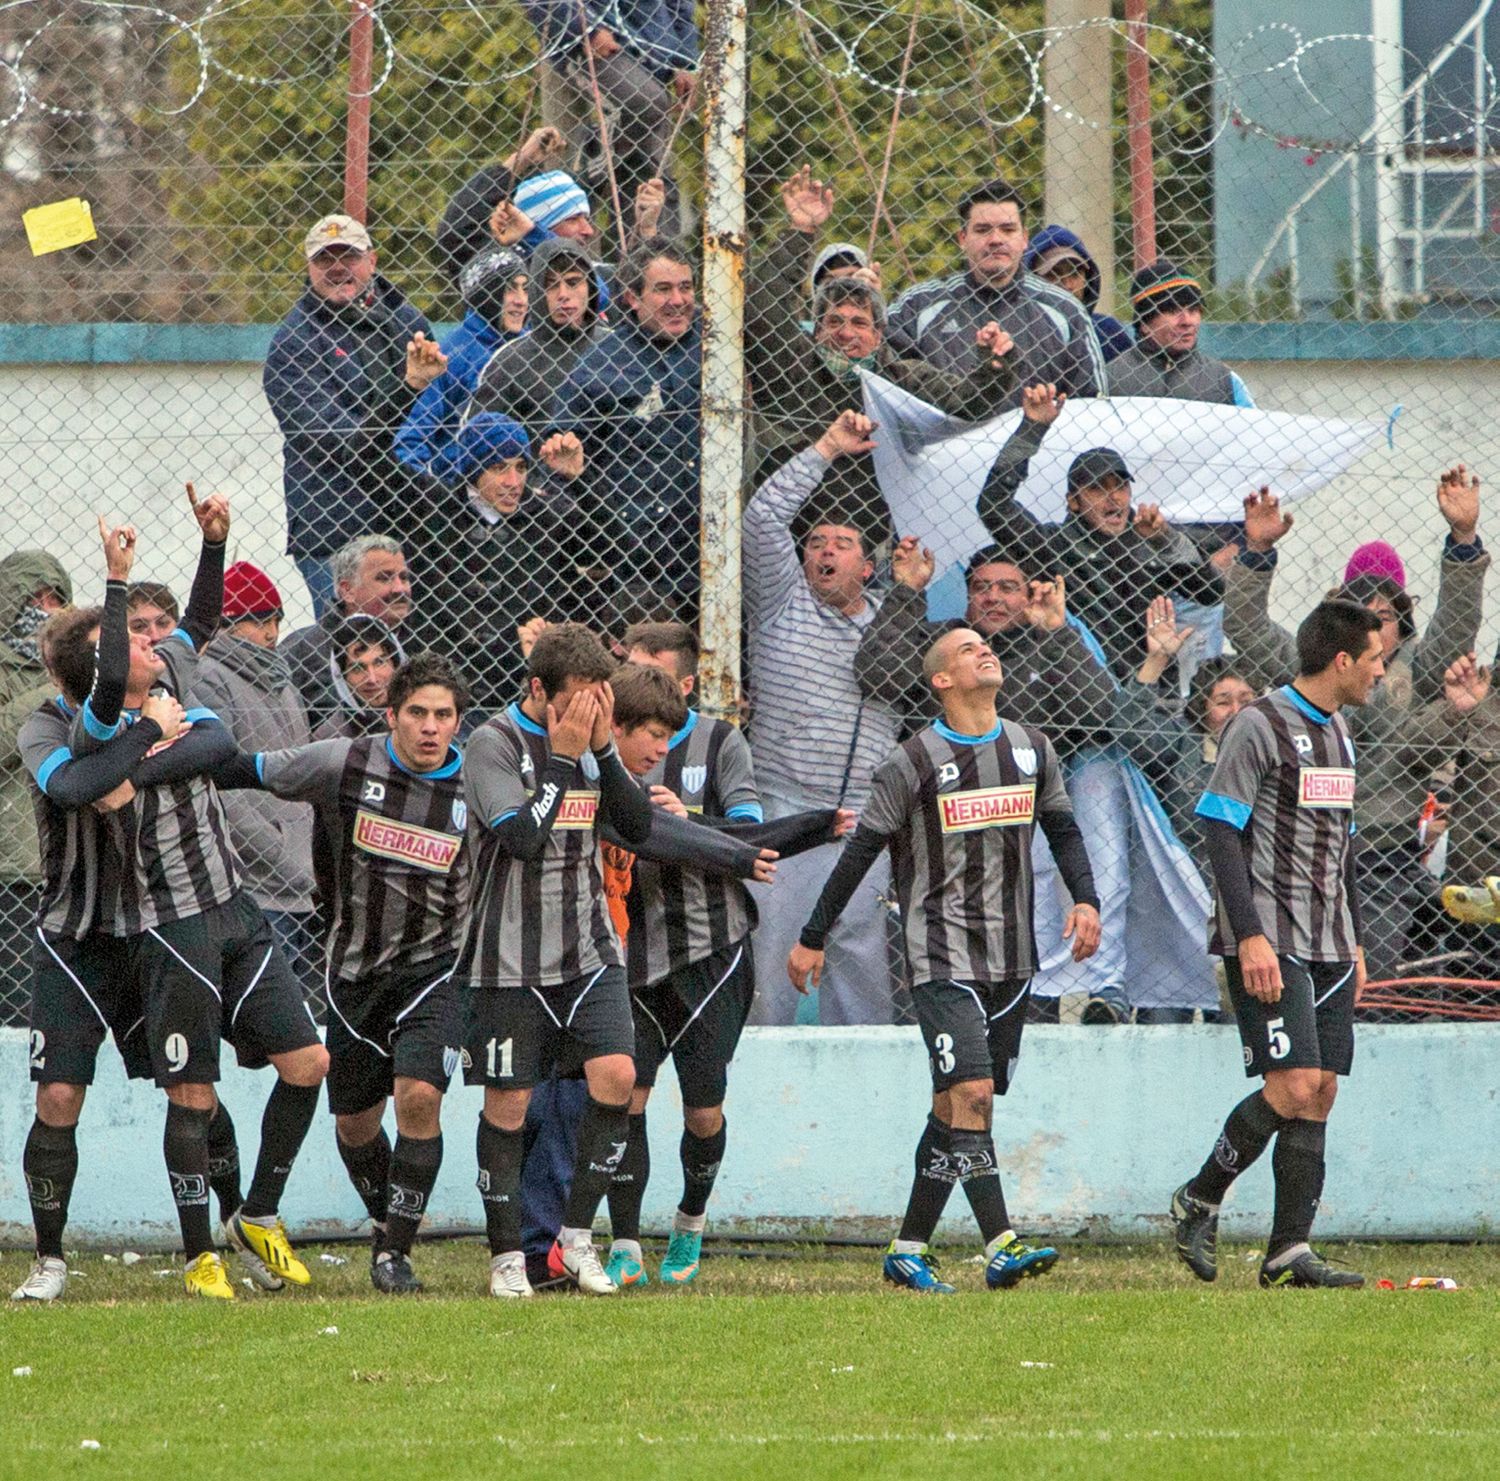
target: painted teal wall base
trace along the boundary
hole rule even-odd
[[[1022,1228],[1097,1239],[1162,1237],[1169,1192],[1201,1162],[1230,1107],[1246,1092],[1237,1037],[1229,1027],[1162,1027],[1116,1029],[1032,1028],[1027,1031],[1016,1088],[996,1109],[996,1139],[1011,1208]],[[729,1105],[730,1147],[711,1212],[717,1228],[888,1235],[907,1197],[912,1152],[928,1103],[925,1059],[915,1029],[751,1029],[734,1066]],[[1334,1112],[1320,1231],[1330,1237],[1469,1239],[1491,1236],[1500,1207],[1500,1024],[1362,1028],[1355,1068]],[[80,1132],[81,1170],[73,1200],[70,1243],[120,1248],[175,1243],[175,1222],[160,1161],[161,1097],[147,1086],[125,1084],[117,1059],[106,1049]],[[31,1236],[19,1155],[32,1114],[23,1032],[0,1029],[0,1242],[24,1247]],[[320,1116],[294,1174],[284,1212],[295,1233],[352,1231],[363,1214],[335,1152],[330,1119]],[[476,1092],[459,1087],[445,1109],[447,1157],[431,1206],[434,1227],[475,1229],[481,1220],[473,1182],[472,1132],[480,1101]],[[681,1123],[674,1080],[665,1074],[651,1115],[653,1179],[646,1209],[647,1228],[665,1227],[679,1189],[676,1148]],[[1242,1179],[1225,1206],[1225,1232],[1253,1239],[1269,1226],[1271,1186],[1268,1156]],[[221,1092],[237,1119],[247,1177],[268,1076],[229,1070]],[[967,1236],[967,1212],[955,1197],[949,1231]]]

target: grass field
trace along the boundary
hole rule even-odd
[[[0,1477],[305,1478],[610,1477],[923,1477],[1480,1477],[1500,1474],[1500,1247],[1328,1246],[1328,1255],[1365,1271],[1373,1285],[1360,1292],[1260,1292],[1253,1251],[1225,1248],[1217,1286],[1196,1285],[1162,1247],[1068,1247],[1054,1273],[1010,1293],[986,1293],[980,1268],[956,1252],[944,1267],[962,1294],[925,1300],[881,1288],[873,1252],[772,1248],[750,1258],[711,1257],[693,1290],[636,1292],[602,1300],[552,1294],[523,1305],[479,1298],[488,1261],[478,1242],[419,1245],[415,1260],[429,1293],[403,1301],[374,1297],[360,1248],[329,1248],[348,1263],[328,1265],[308,1251],[317,1284],[308,1292],[245,1296],[232,1307],[188,1301],[160,1255],[128,1267],[90,1252],[69,1261],[77,1275],[59,1306],[0,1309]],[[1373,1278],[1450,1274],[1465,1288],[1457,1293],[1377,1291]],[[25,1256],[0,1256],[5,1291],[25,1273]]]

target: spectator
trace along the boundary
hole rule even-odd
[[[349,539],[395,520],[411,495],[408,475],[392,455],[394,435],[418,395],[443,373],[447,361],[428,335],[428,322],[377,269],[377,257],[365,226],[343,215],[320,219],[304,239],[309,285],[273,336],[263,376],[264,390],[282,433],[289,548],[321,618],[334,596],[329,556]]]
[[[1088,310],[1106,365],[1131,348],[1134,341],[1127,327],[1114,317],[1097,311],[1102,285],[1100,269],[1081,238],[1067,228],[1059,225],[1047,225],[1031,239],[1023,259],[1024,268],[1070,294]]]
[[[264,570],[241,560],[225,569],[222,627],[201,658],[193,698],[215,712],[242,751],[254,753],[305,745],[311,738],[307,716],[283,653],[276,649],[284,611],[278,589]],[[264,791],[225,790],[221,795],[232,844],[242,866],[244,887],[261,907],[287,959],[310,997],[321,980],[321,948],[313,925],[313,816],[308,804],[284,801]]]
[[[30,1001],[32,929],[40,902],[41,870],[30,782],[18,745],[19,730],[34,710],[57,692],[39,652],[37,635],[49,616],[72,602],[72,583],[58,560],[42,550],[20,550],[0,560],[0,1021],[25,1021],[25,1005]]]
[[[675,108],[687,106],[694,89],[693,73],[701,50],[691,0],[615,0],[607,7],[594,6],[584,35],[585,9],[577,0],[525,0],[525,9],[539,37],[542,50],[567,88],[592,111],[596,83],[606,112],[612,112],[608,142],[621,195],[627,199],[643,181],[661,175],[667,188],[664,234],[675,235],[683,228],[668,153]]]
[[[433,553],[430,570],[424,569],[424,645],[445,650],[470,681],[474,706],[493,715],[516,698],[525,678],[525,655],[521,649],[521,628],[534,620],[557,621],[576,613],[597,611],[611,554],[624,540],[608,538],[585,515],[570,489],[584,469],[583,449],[573,434],[554,435],[536,447],[521,424],[490,411],[472,417],[459,437],[463,460],[456,469],[466,485],[467,498],[447,502],[424,531],[424,547]],[[533,477],[531,466],[534,457],[543,465]]]
[[[178,626],[180,619],[180,608],[174,594],[165,584],[153,581],[138,581],[130,584],[127,590],[128,631],[133,635],[146,637],[153,645],[165,640]]]
[[[1490,560],[1478,535],[1479,482],[1460,465],[1440,475],[1436,503],[1449,529],[1443,544],[1437,605],[1424,635],[1418,638],[1402,560],[1384,541],[1357,548],[1346,567],[1343,585],[1330,595],[1359,602],[1381,617],[1385,672],[1367,704],[1350,710],[1347,717],[1359,757],[1359,785],[1354,806],[1360,844],[1354,861],[1361,894],[1366,959],[1371,980],[1396,976],[1402,962],[1426,952],[1411,940],[1411,921],[1430,882],[1422,866],[1418,823],[1435,771],[1458,753],[1471,703],[1465,686],[1448,684],[1448,667],[1473,652],[1481,617],[1484,579]],[[1229,569],[1225,597],[1226,637],[1254,673],[1258,687],[1287,682],[1296,672],[1294,638],[1269,617],[1270,591],[1278,560],[1277,545],[1294,523],[1267,488],[1246,499],[1246,551]]]
[[[1058,526],[1044,526],[1016,501],[1016,494],[1028,474],[1030,459],[1061,411],[1062,398],[1055,387],[1037,385],[1023,390],[1023,418],[1000,452],[978,501],[978,515],[1001,548],[1021,553],[1032,570],[1065,576],[1071,608],[1091,633],[1120,677],[1128,677],[1144,655],[1135,612],[1140,601],[1161,593],[1207,604],[1222,601],[1223,581],[1215,567],[1184,534],[1173,528],[1155,505],[1131,506],[1131,474],[1121,455],[1112,448],[1091,448],[1074,458],[1068,470],[1067,518]]]
[[[555,394],[582,356],[605,335],[598,287],[591,260],[577,244],[563,237],[539,245],[531,259],[529,283],[531,330],[524,338],[497,349],[480,373],[467,414],[500,413],[539,435],[545,430]]]
[[[862,696],[853,667],[858,647],[877,612],[864,591],[874,569],[866,537],[849,512],[827,503],[803,512],[837,460],[861,456],[872,449],[873,423],[853,411],[844,411],[819,438],[761,484],[744,513],[744,590],[754,702],[749,735],[766,818],[772,820],[810,809],[864,806],[874,770],[895,744],[899,724],[890,706]],[[889,865],[877,862],[830,936],[817,1009],[822,1023],[890,1023],[893,1018],[893,992],[883,895],[889,888]],[[756,938],[757,978],[756,1023],[791,1023],[798,1005],[783,966],[806,918],[807,901],[815,897],[837,860],[839,844],[828,844],[780,863],[776,888],[757,892],[762,920]],[[794,526],[805,529],[800,552]]]
[[[632,248],[619,277],[628,316],[584,353],[559,390],[551,422],[556,429],[578,435],[587,458],[581,504],[590,516],[607,512],[630,532],[628,547],[599,553],[612,564],[617,580],[628,589],[651,587],[685,618],[696,611],[699,570],[698,546],[701,340],[692,263],[680,246],[654,237]]]
[[[1132,301],[1136,330],[1136,344],[1112,363],[1109,372],[1110,395],[1163,397],[1252,407],[1254,403],[1244,382],[1222,362],[1207,356],[1196,347],[1202,321],[1203,294],[1199,283],[1164,259],[1137,271],[1132,283]]]
[[[1055,383],[1064,394],[1079,397],[1103,395],[1106,385],[1103,356],[1089,314],[1072,295],[1021,270],[1027,242],[1019,193],[1004,180],[993,180],[968,192],[958,203],[958,242],[966,261],[966,272],[914,285],[892,307],[887,338],[900,357],[918,356],[947,371],[962,373],[969,365],[976,333],[987,324],[996,323],[1014,340],[1019,385],[1040,381]]]
[[[393,633],[378,618],[355,614],[334,625],[329,634],[336,672],[335,684],[339,708],[313,731],[313,740],[354,739],[388,732],[387,703],[388,687],[397,669],[405,660],[405,653]]]
[[[567,141],[558,129],[545,125],[533,131],[518,150],[501,162],[480,169],[465,182],[448,202],[435,235],[435,248],[439,266],[457,288],[464,268],[485,248],[496,244],[491,223],[498,208],[512,201],[521,180],[549,170],[567,153]],[[582,212],[552,219],[550,227],[537,227],[536,243],[551,233],[573,237],[584,246],[597,235],[584,195]],[[523,254],[530,249],[534,242],[523,244]],[[555,230],[565,220],[566,230]]]
[[[516,250],[496,246],[480,252],[464,269],[460,281],[466,312],[462,323],[440,345],[448,367],[420,394],[395,439],[395,455],[407,469],[441,478],[456,454],[456,440],[461,415],[487,362],[504,343],[523,336],[529,299],[526,261]]]
[[[412,582],[402,544],[388,535],[366,534],[345,543],[334,556],[331,565],[335,601],[316,622],[293,633],[282,642],[280,650],[288,664],[314,730],[339,709],[337,688],[338,660],[330,634],[335,625],[354,614],[378,618],[395,634],[413,613]]]

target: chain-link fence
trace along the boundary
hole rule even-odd
[[[700,633],[704,708],[746,718],[766,815],[867,802],[876,765],[936,713],[922,658],[947,627],[975,627],[1003,660],[1002,712],[1052,737],[1103,902],[1103,948],[1086,964],[1070,961],[1057,868],[1038,836],[1036,1013],[1098,1023],[1218,1018],[1205,843],[1195,811],[1226,723],[1297,669],[1290,633],[1324,593],[1342,591],[1379,615],[1386,672],[1368,705],[1350,710],[1372,1016],[1500,1016],[1494,804],[1500,716],[1489,688],[1484,499],[1472,471],[1494,469],[1498,269],[1490,136],[1498,39],[1484,3],[1378,8],[1389,33],[1324,35],[1270,0],[1178,0],[1117,15],[1097,0],[762,4],[748,17],[718,0],[563,0],[491,5],[325,0],[17,0],[0,10],[0,181],[12,223],[0,259],[0,386],[13,471],[0,599],[4,696],[0,1012],[24,1022],[38,863],[28,786],[13,740],[27,713],[54,694],[34,641],[47,607],[102,595],[95,510],[141,527],[134,623],[170,625],[192,579],[196,529],[179,499],[184,479],[229,491],[235,504],[224,632],[207,653],[212,699],[249,750],[380,728],[391,666],[422,647],[455,655],[473,684],[478,721],[517,696],[536,623],[582,619],[618,645],[638,621],[684,621]],[[839,848],[790,859],[759,902],[759,1021],[889,1022],[904,1011],[906,971],[888,862],[875,865],[836,930],[821,994],[799,1004],[783,964]],[[297,806],[229,801],[250,884],[317,982],[313,823]],[[1464,924],[1443,909],[1444,885],[1461,889]]]

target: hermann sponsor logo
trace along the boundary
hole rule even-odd
[[[1334,767],[1302,767],[1299,778],[1299,807],[1313,809],[1347,809],[1352,807],[1355,794],[1355,773],[1352,768]]]
[[[597,795],[591,791],[570,791],[565,794],[553,825],[554,829],[593,829],[597,806]]]
[[[1033,819],[1035,787],[1028,785],[969,790],[938,798],[942,832],[947,833],[964,832],[999,826],[1015,826],[1030,823]]]
[[[411,824],[394,822],[361,809],[356,815],[353,838],[356,847],[371,854],[400,861],[431,872],[448,874],[461,846],[461,838]]]

